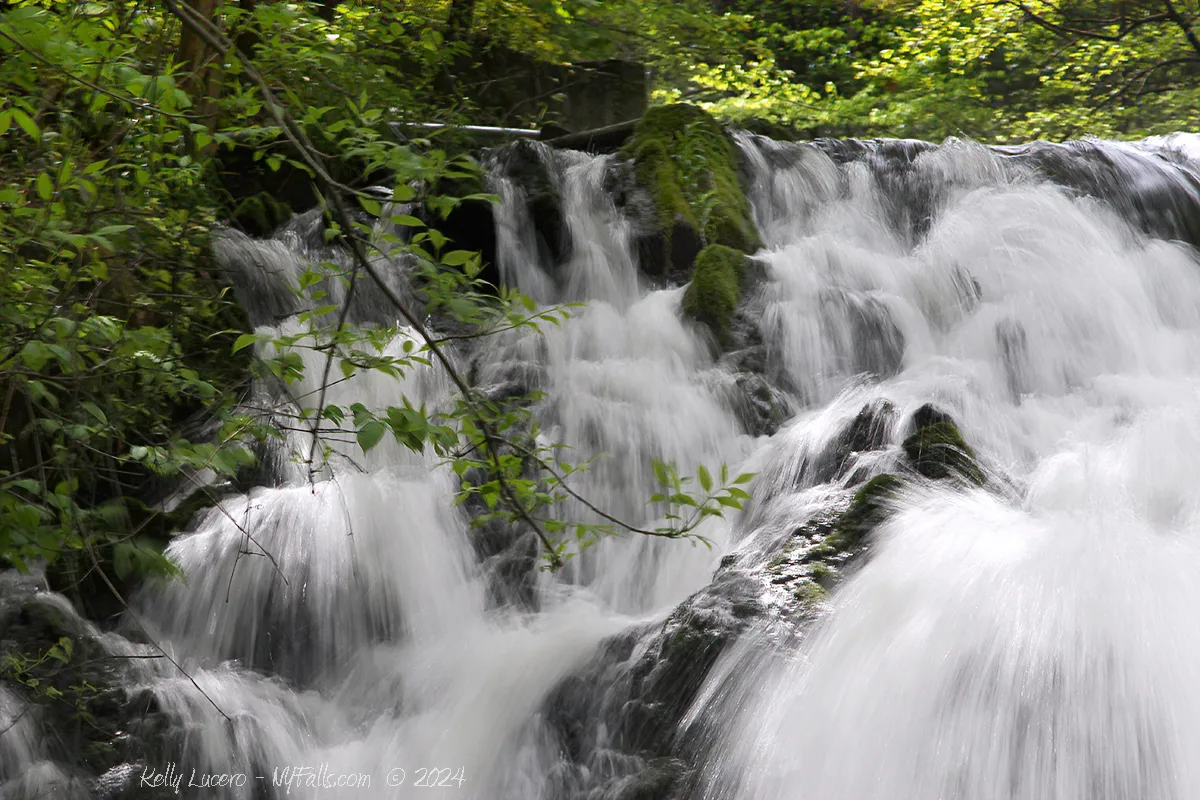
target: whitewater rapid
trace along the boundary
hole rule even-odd
[[[299,428],[267,454],[264,485],[228,499],[170,545],[187,580],[146,590],[131,613],[189,673],[147,663],[139,682],[176,721],[180,770],[251,777],[219,797],[450,797],[474,800],[954,800],[1193,800],[1200,792],[1200,516],[1200,257],[1186,237],[1200,225],[1197,138],[990,149],[966,141],[784,144],[739,134],[762,251],[762,277],[742,306],[762,337],[762,374],[794,415],[771,437],[749,434],[735,402],[737,370],[681,312],[682,287],[662,287],[639,273],[636,223],[606,190],[616,158],[540,149],[561,197],[570,249],[559,264],[539,246],[520,183],[495,171],[499,274],[544,304],[587,301],[564,326],[501,337],[482,357],[462,349],[450,354],[484,387],[516,382],[545,392],[535,411],[547,439],[572,444],[580,459],[602,456],[577,488],[596,504],[636,523],[651,524],[652,458],[758,472],[748,511],[703,524],[712,548],[629,536],[601,543],[554,575],[537,569],[527,537],[490,549],[452,498],[455,478],[436,458],[387,441],[365,456],[348,440],[313,460],[312,435]],[[768,614],[753,618],[705,676],[667,748],[691,769],[671,790],[636,795],[633,777],[658,755],[623,750],[621,688],[672,610],[708,585],[721,564],[764,567],[795,528],[847,499],[848,482],[895,469],[910,415],[929,402],[951,415],[988,476],[984,489],[909,479],[871,545],[830,598],[807,606],[802,620],[763,591]],[[217,242],[218,258],[243,275],[243,303],[265,334],[298,333],[301,303],[286,290],[319,251],[318,218],[309,215],[265,242],[231,234]],[[404,395],[435,408],[453,398],[448,378],[432,365],[396,380],[363,371],[329,389],[327,403],[388,405]],[[894,409],[881,450],[845,454],[853,467],[832,480],[808,466],[864,407]],[[263,384],[251,400],[258,406],[310,407],[319,395],[322,354],[306,352],[307,375],[285,394]],[[268,779],[281,768],[370,777],[370,785],[317,787]],[[369,293],[354,302],[357,324],[393,324],[388,305]],[[35,734],[23,726],[0,754],[35,762]],[[567,758],[562,716],[587,729],[584,756]],[[403,259],[378,258],[397,292],[408,290]],[[563,686],[601,702],[571,706]],[[417,786],[420,769],[448,781],[441,786]],[[12,698],[0,694],[0,723],[12,715]],[[587,518],[582,506],[564,503],[561,514]]]
[[[834,597],[828,615],[805,636],[764,649],[751,635],[730,651],[704,697],[724,718],[693,708],[691,724],[716,729],[696,798],[791,798],[969,798],[973,800],[1184,798],[1200,796],[1195,756],[1200,729],[1200,634],[1191,612],[1200,598],[1200,494],[1193,478],[1200,463],[1200,264],[1191,245],[1147,236],[1108,204],[1052,185],[982,148],[957,142],[916,156],[906,180],[934,193],[928,218],[911,227],[880,224],[896,213],[863,168],[833,169],[820,152],[805,151],[796,177],[775,169],[765,179],[804,196],[800,224],[763,220],[773,233],[767,305],[793,303],[771,318],[786,343],[779,351],[822,403],[846,381],[831,353],[837,342],[816,323],[828,309],[820,297],[832,287],[879,298],[905,337],[903,367],[862,394],[906,405],[929,399],[951,412],[989,471],[990,490],[915,484],[900,495],[895,513],[875,534],[872,555]],[[1180,180],[1196,174],[1181,156],[1104,144],[1123,157],[1143,158],[1143,180]],[[723,692],[739,698],[735,711],[712,700]],[[738,686],[738,675],[753,675],[754,687]]]

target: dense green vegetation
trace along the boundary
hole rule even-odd
[[[0,553],[18,567],[44,560],[64,588],[172,567],[161,556],[162,543],[182,522],[153,503],[163,489],[206,467],[233,480],[253,461],[254,441],[280,433],[238,407],[254,369],[292,380],[300,367],[293,351],[264,360],[251,357],[255,340],[211,260],[209,238],[220,223],[262,235],[293,212],[322,203],[336,237],[355,255],[353,268],[319,265],[297,290],[311,289],[332,270],[350,285],[370,272],[369,241],[353,215],[384,213],[365,186],[386,183],[400,200],[421,199],[424,215],[393,220],[415,234],[402,243],[416,256],[425,307],[396,309],[409,324],[436,313],[486,333],[558,322],[569,309],[539,309],[511,291],[483,283],[481,258],[438,230],[459,202],[489,202],[476,191],[478,170],[467,143],[444,132],[398,141],[388,123],[425,122],[579,127],[589,100],[571,96],[622,60],[625,89],[678,105],[648,113],[621,151],[655,201],[665,244],[682,219],[709,248],[697,264],[687,310],[721,336],[739,296],[733,265],[758,242],[737,177],[731,143],[714,120],[786,136],[970,136],[989,142],[1094,134],[1129,136],[1197,127],[1200,115],[1200,10],[1194,0],[1011,2],[883,0],[760,3],[749,0],[394,0],[304,3],[200,0],[76,2],[10,0],[0,12]],[[463,492],[539,531],[552,565],[604,534],[625,529],[653,535],[686,536],[700,518],[737,505],[746,493],[701,471],[694,498],[671,467],[658,470],[674,527],[641,532],[597,510],[590,523],[558,520],[553,509],[571,493],[556,450],[532,448],[531,421],[521,407],[493,407],[460,380],[461,404],[444,417],[414,408],[323,408],[304,422],[321,435],[347,432],[368,450],[389,433],[413,449],[432,447],[467,477]],[[308,315],[318,331],[283,344],[320,348],[345,375],[361,368],[400,372],[418,361],[442,358],[430,332],[402,359],[378,356],[382,333],[352,331],[331,306]]]

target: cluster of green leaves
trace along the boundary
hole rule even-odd
[[[758,9],[762,4],[733,2],[746,19],[739,56],[697,60],[686,80],[661,82],[656,89],[663,100],[688,97],[733,123],[771,123],[808,136],[890,136],[934,139],[958,134],[989,142],[1093,135],[1127,137],[1194,129],[1200,121],[1196,77],[1200,72],[1199,10],[1194,3],[1143,0],[1130,3],[966,0],[881,0],[857,3],[779,3]]]
[[[370,452],[389,435],[412,451],[432,450],[464,477],[462,496],[538,530],[552,566],[606,534],[626,531],[684,537],[702,517],[740,497],[737,491],[698,499],[699,518],[674,527],[646,531],[590,508],[602,521],[569,522],[557,518],[564,502],[582,500],[567,481],[583,469],[538,446],[529,400],[491,404],[457,375],[442,350],[457,342],[563,322],[572,307],[540,308],[514,290],[485,284],[479,254],[456,248],[436,227],[459,202],[492,200],[484,194],[431,192],[428,187],[478,183],[478,165],[422,142],[399,144],[387,130],[393,102],[418,111],[430,96],[427,84],[398,77],[423,74],[432,82],[456,50],[418,28],[418,11],[389,4],[381,17],[352,2],[329,22],[297,4],[263,3],[224,8],[221,24],[192,31],[210,50],[200,62],[184,61],[186,29],[160,4],[127,0],[81,4],[46,0],[16,0],[0,19],[0,171],[0,423],[0,557],[20,567],[47,563],[72,582],[111,569],[117,577],[174,570],[161,551],[179,523],[150,501],[163,490],[207,472],[234,481],[253,463],[256,441],[287,438],[290,427],[311,434],[312,447],[295,455],[315,471],[345,442]],[[299,320],[304,332],[271,338],[250,332],[209,257],[208,240],[229,207],[226,163],[247,154],[262,172],[292,169],[332,196],[355,197],[369,221],[356,220],[339,202],[328,206],[328,237],[353,257],[313,265],[294,288],[312,303]],[[453,374],[460,399],[433,411],[405,397],[386,407],[326,403],[326,387],[366,369],[398,377],[432,364]],[[412,277],[414,297],[393,299],[407,330],[347,326],[345,308],[328,299],[335,280],[346,297],[369,280],[381,258],[405,259]],[[319,376],[319,390],[297,403],[293,417],[252,413],[239,405],[254,371],[286,387]],[[392,203],[351,187],[389,182]],[[305,348],[321,355],[323,374],[306,376]],[[442,319],[453,334],[438,335],[420,321]],[[189,421],[215,422],[201,435],[185,435]],[[411,202],[425,213],[398,213],[398,204]]]
[[[689,476],[680,476],[674,464],[655,460],[653,464],[654,472],[661,491],[650,496],[650,502],[665,504],[663,518],[669,525],[658,530],[671,534],[678,530],[691,531],[704,519],[710,517],[722,517],[726,509],[741,510],[745,502],[750,499],[750,494],[742,487],[754,478],[754,473],[742,473],[731,479],[728,466],[724,464],[719,469],[719,482],[715,481],[710,471],[702,465],[698,467],[695,482],[701,493],[695,496],[689,492],[689,485],[693,483],[693,478]]]
[[[1024,3],[958,2],[923,0],[905,13],[906,23],[898,28],[892,45],[857,66],[866,85],[857,101],[847,101],[850,114],[866,112],[870,126],[898,135],[921,136],[965,134],[988,142],[1095,135],[1128,137],[1195,128],[1200,121],[1196,76],[1200,71],[1200,51],[1190,46],[1184,30],[1200,18],[1194,4],[1178,3],[1182,14],[1180,24],[1167,20],[1121,32],[1116,6],[1124,6],[1136,16],[1160,11],[1163,3],[1132,2],[1127,4],[1035,2]],[[1067,6],[1083,17],[1104,20],[1088,29],[1074,26],[1063,13]]]
[[[433,452],[460,478],[457,502],[472,508],[472,524],[480,529],[495,521],[531,528],[540,536],[546,568],[555,568],[606,537],[631,533],[673,538],[699,538],[695,532],[701,521],[728,508],[738,509],[748,494],[736,485],[727,486],[728,468],[721,467],[722,487],[713,487],[710,473],[701,466],[699,484],[704,494],[692,498],[673,465],[655,464],[667,494],[664,526],[644,530],[593,505],[570,484],[595,462],[595,458],[576,463],[567,459],[568,446],[543,441],[533,409],[542,396],[535,394],[498,401],[462,384],[452,401],[431,410],[402,396],[400,403],[373,409],[359,402],[347,407],[323,402],[299,403],[293,422],[320,444],[320,459],[313,448],[293,454],[313,470],[327,462],[335,449],[355,442],[365,454],[389,437],[416,453]],[[257,343],[269,373],[292,385],[306,376],[297,351],[306,349],[322,354],[330,368],[346,378],[366,369],[400,379],[416,368],[454,369],[448,361],[438,360],[439,349],[463,341],[514,333],[538,336],[544,325],[562,325],[581,304],[542,307],[513,289],[492,286],[480,278],[479,254],[449,249],[445,238],[416,217],[396,213],[365,195],[359,199],[371,222],[352,222],[350,231],[374,258],[380,252],[406,259],[424,302],[421,313],[441,318],[468,333],[441,337],[426,329],[354,327],[338,320],[338,305],[319,306],[299,316],[307,331],[283,336],[244,334],[232,345],[236,352]],[[312,265],[300,278],[295,290],[316,303],[325,299],[327,281],[341,281],[347,289],[354,283],[354,267],[327,262]],[[680,503],[695,510],[685,517],[674,510]],[[742,474],[733,483],[745,483],[751,476]],[[582,506],[584,513],[573,517],[570,510]],[[461,160],[456,169],[470,168]]]
[[[188,141],[202,127],[189,116],[191,101],[177,85],[166,59],[156,64],[142,54],[157,40],[156,21],[137,14],[133,4],[88,4],[69,13],[47,4],[20,3],[0,16],[0,221],[0,519],[0,554],[20,567],[35,559],[79,578],[96,563],[110,563],[119,577],[145,570],[171,572],[153,533],[160,533],[161,515],[147,505],[153,476],[205,466],[231,474],[248,455],[239,445],[189,442],[178,434],[183,422],[200,410],[229,408],[241,378],[239,368],[214,353],[240,318],[207,264],[207,240],[216,221],[202,165]]]
[[[22,685],[36,694],[41,695],[51,700],[66,700],[66,694],[46,678],[47,673],[66,665],[70,662],[74,649],[74,640],[68,637],[62,637],[36,658],[19,652],[9,652],[5,654],[1,672],[6,678]],[[69,702],[81,713],[87,707],[82,698],[94,691],[94,687],[85,683],[71,687],[73,696]]]

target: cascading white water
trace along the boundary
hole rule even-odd
[[[663,613],[706,582],[720,553],[677,544],[628,539],[603,542],[559,576],[545,576],[537,585],[534,610],[489,601],[487,576],[473,554],[467,517],[452,505],[453,475],[431,454],[413,454],[388,441],[364,457],[353,443],[338,444],[327,464],[303,427],[290,433],[270,462],[278,465],[274,484],[225,501],[169,550],[188,578],[147,592],[138,605],[137,618],[190,674],[151,670],[144,681],[187,732],[183,768],[202,774],[241,772],[265,778],[227,791],[231,795],[398,797],[438,794],[483,800],[523,800],[546,795],[547,777],[560,759],[556,735],[541,718],[548,695],[566,678],[584,667],[599,643],[647,616]],[[520,220],[500,219],[502,263],[512,264],[508,278],[548,303],[588,298],[590,306],[544,336],[514,335],[495,343],[476,380],[486,386],[536,371],[549,398],[538,412],[548,436],[575,446],[578,460],[601,455],[598,466],[575,487],[598,505],[641,524],[653,522],[647,500],[652,457],[676,460],[684,469],[725,460],[739,461],[750,446],[722,397],[721,377],[702,342],[679,318],[680,290],[646,291],[639,286],[629,226],[600,187],[609,160],[566,153],[555,169],[573,248],[565,264],[539,266],[520,232]],[[278,241],[258,242],[232,235],[217,246],[225,262],[252,273],[250,305],[267,319],[280,319],[304,307],[286,288],[305,270],[307,232],[295,224]],[[329,389],[325,402],[381,407],[406,397],[434,408],[449,395],[448,382],[434,366],[395,379],[363,371]],[[272,785],[278,769],[323,765],[331,775],[371,775],[371,789]],[[283,399],[301,408],[316,404],[323,372],[324,354],[300,349],[306,376]],[[448,769],[465,779],[443,787],[417,787],[418,769]],[[270,335],[298,334],[304,330],[287,318],[261,329]],[[518,187],[500,185],[500,194],[512,200],[499,213],[518,213]],[[367,299],[355,298],[363,323],[380,314]],[[719,543],[725,526],[717,522],[703,532]],[[395,786],[396,768],[406,770],[407,784]],[[381,260],[380,267],[393,272],[404,265]],[[587,515],[581,506],[563,513]]]
[[[650,459],[674,460],[684,472],[722,462],[760,472],[749,512],[702,528],[714,550],[632,536],[600,543],[555,575],[537,574],[519,537],[498,556],[452,502],[453,476],[432,457],[387,441],[367,455],[333,435],[328,459],[301,426],[268,454],[269,481],[209,512],[170,548],[187,580],[145,591],[132,614],[174,658],[133,664],[139,682],[177,722],[182,776],[247,772],[248,783],[201,796],[406,798],[433,795],[480,800],[835,800],[955,798],[966,800],[1190,800],[1200,795],[1200,770],[1191,765],[1200,740],[1200,655],[1190,621],[1200,592],[1200,496],[1193,483],[1200,452],[1200,262],[1193,247],[1169,239],[1197,227],[1189,209],[1200,208],[1194,137],[1176,136],[1135,145],[1089,143],[1073,149],[989,149],[963,142],[788,145],[742,136],[765,273],[745,303],[762,336],[762,372],[800,414],[772,438],[746,435],[737,411],[737,375],[681,312],[682,288],[653,288],[639,279],[634,225],[603,189],[615,160],[535,147],[561,200],[569,247],[557,261],[538,245],[521,184],[495,172],[499,273],[543,303],[588,301],[566,325],[491,340],[473,375],[482,387],[514,383],[546,393],[535,411],[547,439],[572,444],[574,461],[601,456],[575,488],[602,508],[652,526]],[[910,414],[930,401],[950,412],[990,477],[985,490],[909,481],[864,565],[850,574],[817,627],[787,618],[794,606],[768,585],[742,636],[723,653],[664,752],[628,752],[629,689],[675,606],[705,588],[724,559],[752,568],[769,563],[793,528],[846,500],[844,477],[891,470]],[[243,273],[243,301],[265,333],[297,334],[303,302],[288,290],[311,258],[341,258],[323,247],[310,214],[265,243],[231,235],[217,243],[220,258]],[[328,388],[326,403],[387,406],[403,395],[434,408],[452,395],[446,376],[429,366],[396,380],[366,371]],[[14,780],[8,761],[45,768],[39,736],[10,695],[0,692],[0,723],[17,733],[0,740],[0,780]],[[864,406],[896,410],[881,427],[884,449],[836,454],[850,470],[820,463]],[[319,394],[324,356],[303,350],[306,377],[286,391],[262,384],[252,402],[312,408]],[[691,759],[695,777],[654,791],[633,778],[669,752]],[[361,325],[394,323],[394,314],[366,282],[356,290],[350,319]],[[371,775],[371,786],[315,788],[281,771],[324,766],[324,775]],[[497,592],[495,574],[515,552],[520,591]],[[420,769],[463,776],[444,788],[414,786]],[[408,291],[403,262],[379,259],[394,290]],[[564,516],[589,519],[582,505],[565,504]],[[25,784],[52,786],[27,767]],[[387,352],[403,353],[403,330]]]
[[[915,485],[900,496],[896,514],[875,534],[874,554],[834,598],[829,614],[810,636],[766,646],[752,634],[727,653],[689,719],[716,740],[705,756],[699,798],[784,798],[1034,800],[1197,797],[1200,790],[1193,754],[1200,739],[1200,634],[1192,620],[1200,594],[1200,495],[1194,483],[1200,430],[1200,260],[1188,245],[1147,238],[1094,199],[1072,197],[991,151],[958,142],[915,156],[907,182],[929,181],[940,193],[919,236],[896,228],[883,204],[892,201],[866,164],[835,165],[818,149],[805,149],[791,168],[760,171],[759,203],[783,195],[800,204],[790,226],[775,207],[758,209],[773,246],[765,256],[775,282],[764,291],[781,367],[817,400],[839,390],[847,360],[836,352],[838,307],[825,304],[830,291],[873,297],[889,309],[906,347],[898,371],[866,392],[906,408],[930,398],[949,408],[1004,492]],[[1195,179],[1148,148],[1131,151],[1147,174]],[[833,404],[861,406],[861,393]]]

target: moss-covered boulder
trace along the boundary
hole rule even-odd
[[[252,236],[263,238],[268,237],[293,216],[292,208],[264,191],[245,198],[234,209],[232,216],[239,228]]]
[[[957,478],[981,486],[985,483],[985,476],[978,464],[974,452],[963,438],[957,426],[948,414],[928,404],[917,411],[913,417],[914,430],[904,441],[902,447],[911,465],[919,474],[934,480]]]
[[[680,254],[672,252],[674,241],[691,230],[704,245],[721,244],[750,254],[762,245],[753,222],[751,208],[738,179],[736,148],[720,124],[700,108],[684,104],[652,107],[640,121],[620,152],[621,156],[633,160],[636,182],[651,194],[657,217],[660,253],[656,260],[661,267],[672,264],[679,268]]]
[[[728,339],[734,312],[742,296],[742,286],[745,279],[745,268],[746,256],[739,250],[715,243],[704,248],[696,258],[690,283],[683,297],[682,308],[686,315],[707,326],[722,341]]]
[[[902,481],[894,475],[884,473],[876,476],[863,485],[856,493],[848,508],[837,521],[836,528],[839,546],[844,549],[855,547],[862,542],[865,536],[887,518],[888,501],[902,485]]]

